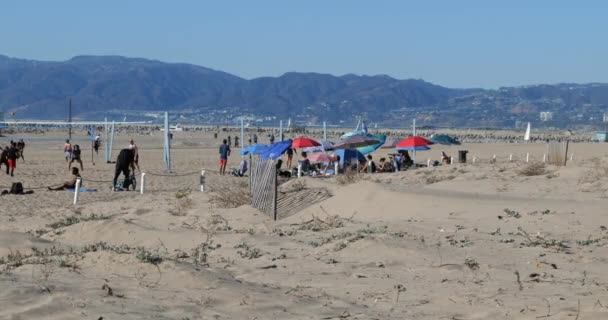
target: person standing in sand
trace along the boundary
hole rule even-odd
[[[66,140],[66,142],[64,145],[64,154],[66,161],[67,162],[69,162],[71,160],[72,154],[72,145],[71,145],[69,140]]]
[[[68,166],[68,170],[69,170],[73,162],[77,162],[80,164],[81,172],[83,169],[83,163],[81,159],[81,150],[78,144],[75,144],[72,151],[71,161],[70,159]]]
[[[116,161],[115,172],[113,180],[113,185],[112,190],[116,192],[117,180],[121,173],[123,174],[125,178],[121,187],[128,190],[129,186],[130,178],[130,169],[135,170],[134,161],[134,151],[131,149],[122,149],[119,154]]]
[[[228,158],[230,155],[230,147],[227,143],[227,142],[226,138],[225,140],[224,138],[223,143],[219,148],[220,160],[220,175],[225,175],[225,172]]]
[[[287,158],[287,168],[290,169],[291,169],[292,165],[292,162],[294,153],[294,149],[290,147],[291,148],[288,148],[286,152]]]
[[[96,154],[98,157],[98,151],[100,146],[100,142],[101,138],[99,134],[98,133],[95,137],[93,145]]]
[[[138,146],[135,144],[133,138],[132,140],[131,138],[129,147],[134,153],[134,164],[137,168],[138,171],[141,172],[138,162],[139,158],[139,153]]]
[[[16,167],[17,155],[18,151],[16,145],[17,144],[13,142],[8,151],[8,165],[10,169],[10,173],[11,177],[14,176],[14,170]]]
[[[16,145],[19,152],[18,156],[25,162],[24,153],[25,144],[23,140],[24,139],[20,139],[18,143],[17,141],[17,145]]]
[[[9,150],[9,146],[6,146],[2,151],[0,155],[0,168],[3,163],[6,167],[6,174],[9,175],[10,173],[10,167],[8,161]]]

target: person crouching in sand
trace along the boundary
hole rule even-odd
[[[72,169],[72,174],[71,178],[60,186],[55,188],[48,187],[49,192],[50,191],[58,191],[68,189],[73,189],[76,187],[76,183],[78,178],[81,178],[78,168],[74,167]]]

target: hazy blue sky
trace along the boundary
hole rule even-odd
[[[290,71],[304,71],[328,73],[386,74],[399,78],[421,78],[438,84],[455,87],[492,87],[538,83],[575,82],[608,82],[608,1],[511,0],[381,1],[330,0],[234,1],[153,1],[13,0],[0,0],[0,53],[16,57],[49,60],[64,60],[79,54],[113,54],[150,58],[173,62],[187,62],[225,71],[247,78],[278,75]]]

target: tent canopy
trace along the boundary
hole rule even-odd
[[[445,134],[441,134],[437,135],[433,135],[429,140],[434,143],[438,144],[447,145],[459,145],[461,144],[457,139]]]
[[[260,154],[265,150],[269,147],[268,146],[263,144],[253,144],[255,145],[251,145],[245,148],[240,151],[240,155],[245,155],[250,154],[255,155]]]
[[[292,140],[288,139],[289,140],[282,141],[269,145],[267,149],[262,152],[261,155],[262,159],[268,159],[275,160],[282,156],[283,153],[287,151],[291,147],[292,143]]]
[[[358,161],[360,162],[364,162],[366,161],[365,157],[362,153],[355,149],[339,149],[341,150],[336,150],[335,149],[334,154],[339,156],[340,158],[340,162],[339,160],[340,165],[343,165],[345,160],[349,161],[351,164]]]

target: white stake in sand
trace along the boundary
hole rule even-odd
[[[430,168],[431,166],[431,160],[429,159],[427,159],[427,167]]]
[[[543,163],[547,162],[546,161],[546,154],[543,154]]]
[[[74,195],[73,204],[74,205],[76,205],[78,201],[79,194],[79,190],[81,185],[81,180],[79,177],[76,182]]]
[[[530,162],[529,161],[529,153],[527,153],[526,156],[526,163]]]
[[[298,179],[300,177],[302,177],[302,166],[300,163],[297,168],[297,175]]]
[[[145,172],[142,172],[141,175],[140,190],[140,194],[144,194],[144,190],[145,182],[144,184],[145,176]]]
[[[339,169],[339,163],[336,161],[334,165],[334,175],[338,175]]]
[[[570,157],[570,161],[573,161],[574,154],[572,153]]]
[[[473,156],[473,164],[475,164],[477,159],[476,156]]]
[[[513,156],[511,153],[509,156],[509,161],[512,161]]]

